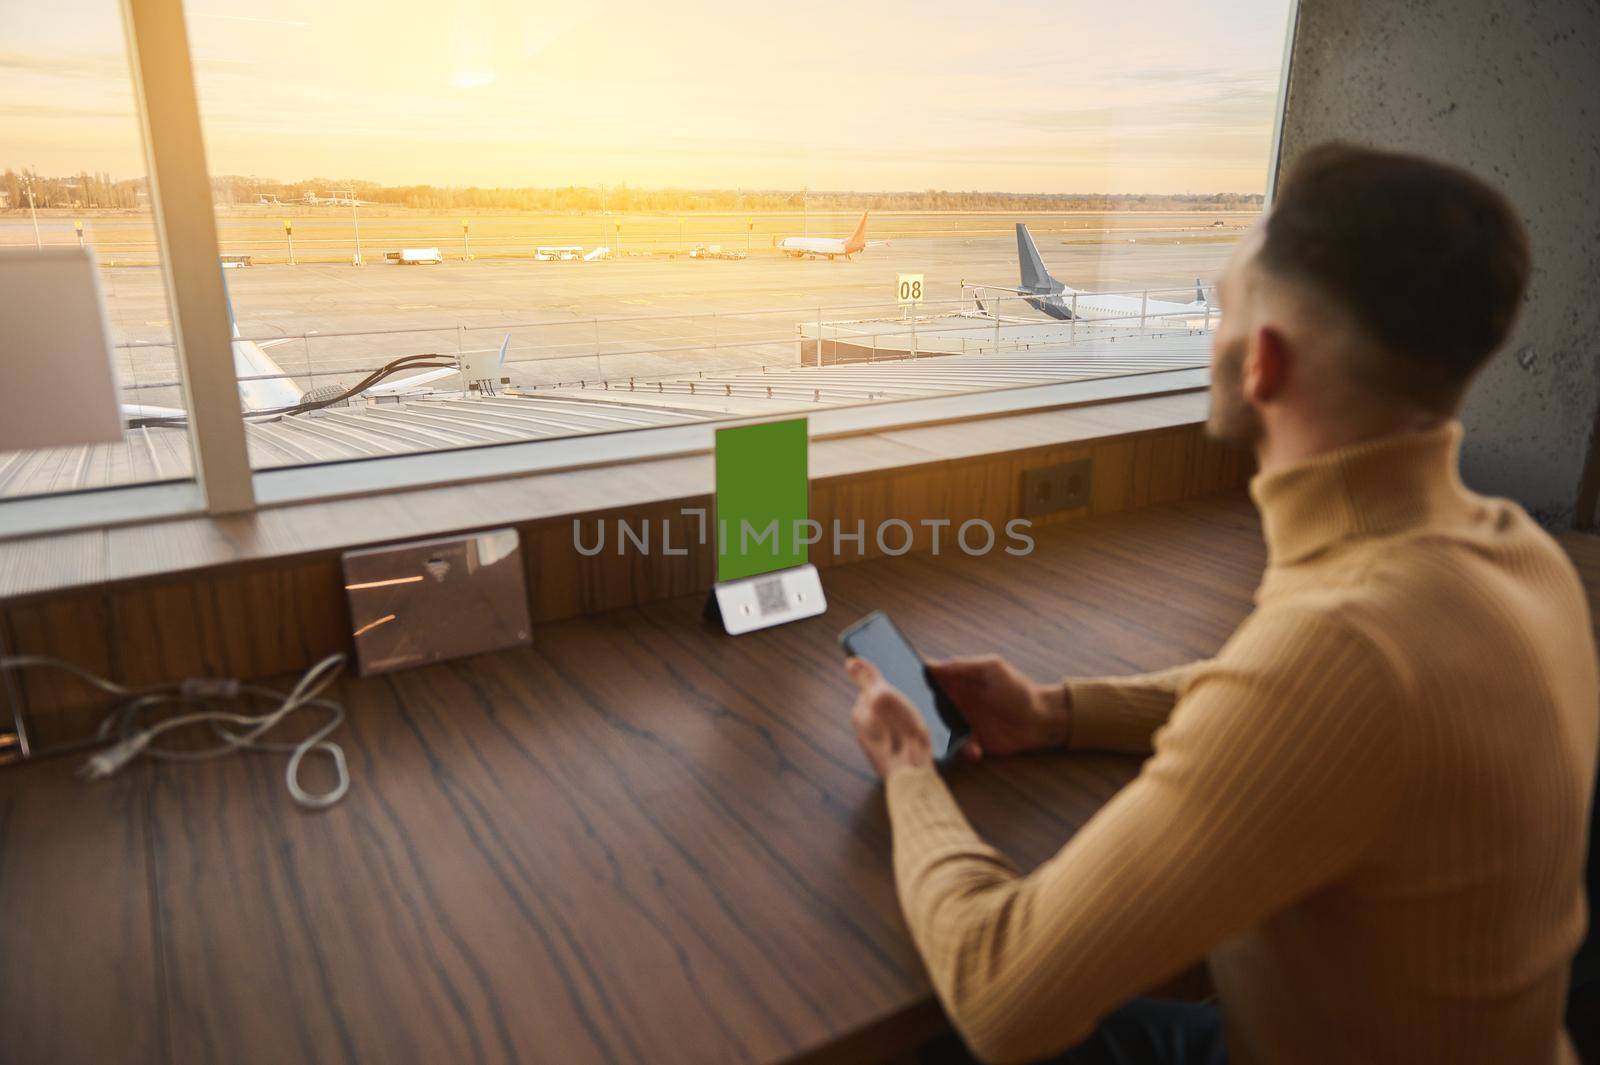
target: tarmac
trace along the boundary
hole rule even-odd
[[[593,262],[541,262],[502,254],[463,262],[459,248],[441,265],[402,266],[382,261],[387,244],[367,244],[365,267],[339,263],[267,264],[225,271],[241,336],[255,340],[303,387],[352,383],[364,372],[402,355],[496,349],[509,336],[506,376],[523,388],[618,382],[797,365],[799,324],[891,318],[905,313],[894,298],[900,273],[921,273],[925,280],[924,316],[960,308],[963,282],[1010,286],[1017,282],[1016,240],[1000,219],[946,232],[898,233],[847,261],[795,260],[758,247],[745,260],[697,260],[665,249]],[[1212,283],[1249,218],[1198,213],[1132,220],[1066,216],[1028,221],[1054,276],[1075,287],[1099,291],[1149,290],[1152,298],[1192,299],[1195,278]],[[181,406],[160,272],[153,267],[119,266],[103,268],[102,276],[127,402]]]

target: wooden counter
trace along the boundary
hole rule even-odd
[[[0,771],[0,1057],[15,1062],[747,1062],[872,1060],[903,1050],[939,1022],[931,992],[896,907],[882,793],[853,742],[836,631],[873,607],[887,609],[928,656],[1001,649],[1035,676],[1138,671],[1213,653],[1246,612],[1264,558],[1253,510],[1232,494],[1042,530],[1032,557],[906,556],[835,568],[825,574],[831,610],[823,617],[734,640],[704,626],[697,596],[539,626],[531,648],[341,686],[353,788],[344,803],[321,815],[300,812],[283,790],[283,759],[263,755],[190,765],[142,764],[101,785],[72,780],[75,759]],[[1138,767],[1128,758],[1046,755],[958,768],[952,783],[978,829],[1026,867],[1049,857]]]

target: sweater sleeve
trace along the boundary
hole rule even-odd
[[[940,777],[932,769],[900,770],[887,783],[897,885],[906,918],[946,1012],[977,1055],[987,1062],[1025,1062],[1057,1053],[1085,1039],[1100,1018],[1125,1000],[1195,962],[1216,944],[1352,867],[1370,845],[1397,788],[1396,705],[1403,697],[1394,675],[1374,646],[1339,620],[1314,612],[1253,615],[1217,658],[1196,670],[1139,777],[1109,802],[1055,857],[1028,876],[1020,876],[972,831]]]
[[[1168,719],[1185,684],[1209,663],[1201,661],[1140,675],[1073,679],[1064,682],[1070,698],[1071,730],[1067,747],[1076,750],[1099,750],[1141,754],[1151,753],[1153,735]]]

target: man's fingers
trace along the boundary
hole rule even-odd
[[[966,656],[930,661],[926,666],[937,680],[959,683],[974,683],[982,680],[993,671],[999,661],[993,654],[982,656]]]
[[[886,685],[879,685],[871,691],[870,696],[873,708],[880,716],[895,713],[902,709],[903,697],[898,691]]]
[[[975,739],[969,738],[967,742],[960,748],[960,757],[967,761],[975,762],[979,760],[983,757],[983,753],[980,743]]]
[[[849,657],[845,664],[847,673],[856,684],[859,690],[865,692],[881,682],[881,675],[875,666],[868,660],[858,657]]]

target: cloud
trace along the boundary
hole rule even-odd
[[[7,73],[28,74],[75,80],[116,80],[125,85],[129,85],[129,74],[126,58],[119,53],[34,53],[0,52],[0,75]]]
[[[130,119],[133,115],[131,100],[128,107],[120,109],[109,107],[84,107],[42,103],[22,103],[0,102],[0,119],[53,121],[73,119]]]

